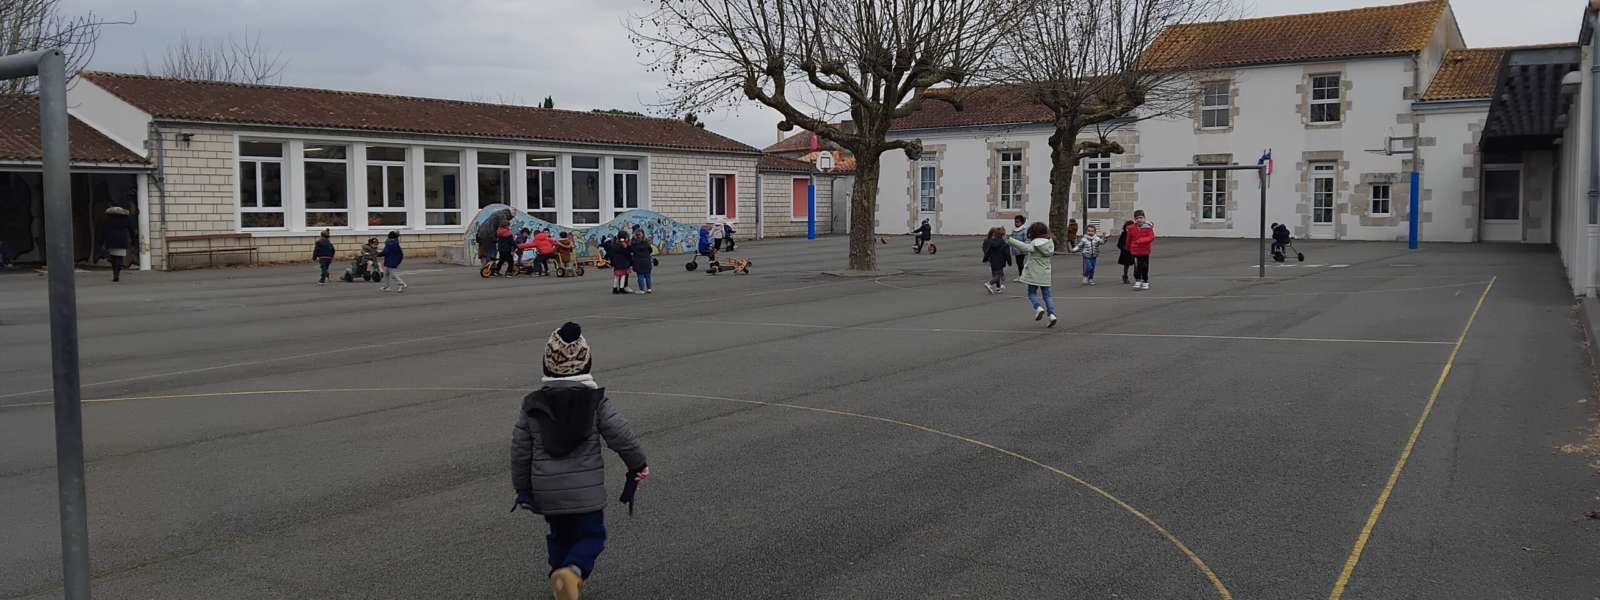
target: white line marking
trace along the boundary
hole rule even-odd
[[[1333,264],[1335,265],[1330,265],[1330,268],[1346,268],[1350,266],[1346,264]]]

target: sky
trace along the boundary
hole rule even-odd
[[[287,85],[457,99],[506,96],[531,104],[551,95],[558,109],[616,108],[653,114],[666,80],[643,65],[647,57],[629,41],[625,23],[631,13],[647,11],[656,0],[60,0],[64,14],[91,12],[107,20],[135,22],[105,27],[89,69],[141,73],[147,59],[157,65],[164,49],[184,32],[192,36],[241,36],[247,27],[290,59],[281,82]],[[1585,0],[1453,0],[1453,6],[1468,45],[1478,47],[1576,41]],[[708,129],[759,148],[777,141],[777,112],[749,103],[702,117]],[[1246,16],[1269,16],[1399,3],[1403,0],[1256,0],[1245,8]]]

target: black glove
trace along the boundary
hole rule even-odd
[[[516,491],[516,498],[513,507],[510,512],[515,512],[519,509],[524,509],[537,514],[541,512],[536,501],[533,496],[531,490],[524,489]]]
[[[632,470],[627,473],[625,483],[619,501],[628,505],[630,517],[634,512],[634,498],[639,485],[637,478],[638,474],[644,467],[638,470]]]

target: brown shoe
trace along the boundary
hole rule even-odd
[[[551,578],[553,597],[557,600],[579,600],[583,581],[581,577],[570,567],[564,567],[552,573]]]
[[[1130,279],[1127,275],[1123,275],[1122,279],[1122,283],[1125,284],[1129,284],[1131,283]]]

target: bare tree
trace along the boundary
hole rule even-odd
[[[92,57],[101,26],[109,23],[88,12],[80,16],[68,16],[61,13],[58,0],[0,0],[0,56],[51,48],[62,48],[66,54],[68,77],[89,62]],[[0,81],[0,94],[31,94],[36,92],[36,78],[29,78]]]
[[[497,92],[492,95],[485,93],[467,93],[464,99],[470,102],[493,104],[513,105],[520,106],[526,104],[522,96],[516,93]]]
[[[1082,159],[1103,154],[1122,154],[1126,149],[1108,137],[1117,129],[1142,119],[1188,113],[1199,95],[1193,72],[1184,67],[1187,54],[1195,50],[1194,40],[1169,38],[1156,44],[1164,32],[1184,38],[1186,30],[1169,28],[1233,16],[1238,12],[1232,0],[1039,0],[1026,12],[1021,25],[1010,32],[996,73],[1001,81],[1051,113],[1055,130],[1050,138],[1051,158],[1050,224],[1054,237],[1064,241],[1070,206],[1073,172]],[[1095,139],[1078,140],[1084,131],[1094,131]]]
[[[168,46],[163,54],[160,67],[154,69],[146,56],[144,71],[149,75],[187,79],[256,84],[278,84],[291,59],[285,57],[281,48],[275,50],[262,42],[258,31],[254,34],[246,27],[242,38],[235,38],[231,33],[224,38],[209,38],[205,36],[189,36],[186,31],[181,33],[179,41]]]
[[[636,17],[630,25],[633,41],[651,53],[651,69],[666,73],[669,83],[661,108],[670,115],[701,111],[749,99],[776,110],[785,118],[779,128],[788,131],[800,126],[851,151],[858,162],[851,204],[849,269],[859,271],[877,271],[874,226],[881,154],[898,149],[915,161],[922,152],[918,140],[886,140],[891,123],[919,111],[929,99],[928,88],[944,84],[959,86],[987,68],[1002,34],[1015,24],[1019,12],[1016,0],[662,0],[655,11]],[[803,106],[807,93],[822,97],[811,105],[834,102],[847,107],[855,130],[847,131]]]

